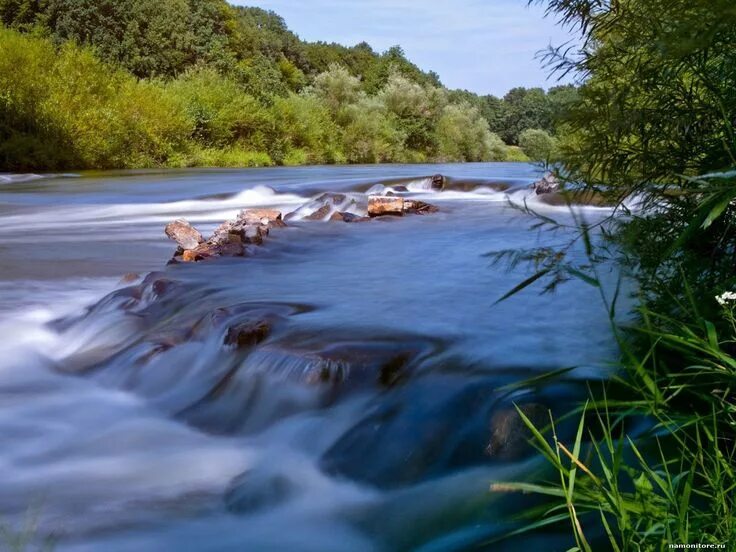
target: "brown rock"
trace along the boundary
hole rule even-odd
[[[344,222],[349,223],[354,223],[370,221],[370,217],[360,216],[353,213],[347,212],[343,212],[339,214],[342,216]]]
[[[254,346],[265,340],[271,334],[271,325],[265,320],[243,322],[229,328],[224,340],[224,344],[237,347],[237,348]]]
[[[243,221],[227,221],[219,226],[208,240],[208,243],[217,245],[238,244],[254,244],[259,245],[263,243],[263,238],[269,234],[269,227],[258,224],[247,224]]]
[[[184,250],[197,248],[196,247],[204,241],[202,235],[187,221],[183,219],[178,219],[168,224],[165,228],[165,232],[168,237],[173,240]]]
[[[439,208],[435,206],[425,202],[417,200],[405,200],[404,205],[404,211],[407,213],[417,214],[422,215],[435,213],[439,211]]]
[[[328,219],[331,221],[336,221],[348,223],[352,223],[369,221],[372,220],[368,217],[364,217],[348,212],[336,212]]]
[[[187,262],[197,262],[218,257],[225,257],[244,256],[245,250],[242,242],[238,240],[230,241],[219,244],[213,243],[204,243],[191,250],[185,250],[182,255],[182,261]]]
[[[258,225],[247,225],[242,227],[240,236],[243,242],[251,244],[260,245],[263,243],[263,238],[268,235],[269,231],[267,227]]]
[[[182,255],[182,261],[185,262],[196,262],[196,252],[193,250],[185,250]]]
[[[345,202],[347,198],[345,194],[330,192],[326,192],[319,196],[313,201],[327,203],[331,202],[334,205],[339,205]]]
[[[329,214],[331,210],[330,205],[326,204],[321,207],[309,215],[303,217],[303,220],[316,221],[320,221],[325,219]]]
[[[370,196],[368,203],[368,215],[371,217],[375,217],[385,215],[390,215],[401,216],[404,212],[404,199],[400,197],[392,197]]]
[[[270,209],[247,209],[242,211],[238,216],[238,221],[240,221],[250,225],[254,224],[278,226],[284,226],[281,211]]]

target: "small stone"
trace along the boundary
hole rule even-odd
[[[341,212],[342,220],[347,223],[354,223],[370,221],[370,217],[366,217],[362,216],[349,212]]]
[[[439,211],[439,208],[435,206],[425,202],[417,200],[405,200],[404,205],[404,211],[408,213],[417,214],[422,215],[435,213]]]
[[[330,202],[334,205],[340,205],[346,201],[347,197],[345,194],[330,192],[326,192],[318,197],[313,201],[317,202],[330,203]]]
[[[238,348],[255,346],[265,340],[271,334],[271,325],[264,320],[254,321],[250,321],[235,325],[229,328],[224,340],[224,344],[237,347]]]
[[[269,231],[267,227],[256,225],[247,225],[242,228],[241,238],[242,237],[242,242],[257,245],[261,245],[263,242],[263,238],[268,235]]]
[[[238,220],[247,224],[283,226],[282,215],[280,211],[271,209],[247,209],[242,211],[238,216]]]
[[[400,197],[392,197],[370,196],[368,203],[368,215],[371,217],[375,217],[385,215],[390,215],[401,216],[404,212],[404,199]]]
[[[328,216],[331,211],[330,205],[326,204],[321,207],[309,215],[303,217],[303,220],[316,221],[322,221]]]
[[[187,221],[183,219],[178,219],[168,224],[165,228],[165,232],[168,237],[173,240],[184,250],[197,248],[196,247],[204,241],[202,235]]]

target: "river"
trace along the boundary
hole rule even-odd
[[[531,450],[489,450],[497,424],[516,401],[562,412],[579,394],[583,379],[604,377],[615,352],[606,312],[595,287],[571,281],[551,294],[541,294],[539,282],[499,305],[494,302],[532,272],[493,263],[488,252],[564,244],[568,233],[532,231],[533,220],[508,206],[508,199],[536,201],[526,187],[541,175],[539,169],[523,163],[279,168],[239,170],[128,171],[0,178],[0,524],[13,534],[27,533],[32,541],[51,540],[59,551],[249,550],[352,551],[518,549],[521,540],[484,547],[485,542],[514,527],[507,515],[524,508],[526,498],[489,493],[490,481],[522,479],[541,470],[541,462]],[[407,186],[406,195],[438,205],[439,213],[353,224],[291,220],[248,257],[166,266],[176,246],[162,233],[165,223],[185,217],[205,233],[246,207],[274,207],[288,213],[328,190],[360,196],[387,186]],[[255,317],[268,319],[270,334],[255,347],[226,345],[229,328]],[[576,369],[546,385],[504,387],[566,366]],[[528,536],[524,546],[561,550],[567,535]],[[535,209],[564,222],[572,219],[566,209],[534,203]],[[450,177],[448,189],[433,192],[426,177],[438,173]],[[605,209],[581,209],[591,221],[606,215]]]

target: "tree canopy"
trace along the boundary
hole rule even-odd
[[[258,8],[232,6],[221,0],[0,0],[0,20],[6,29],[0,33],[0,62],[7,67],[31,63],[23,49],[37,50],[45,64],[37,64],[36,84],[31,75],[8,79],[0,105],[8,115],[0,128],[0,162],[3,168],[116,167],[161,164],[322,162],[465,161],[516,159],[519,151],[505,149],[503,143],[517,145],[522,131],[536,127],[554,134],[555,91],[515,89],[502,99],[443,87],[437,74],[422,70],[409,60],[399,45],[379,54],[365,42],[352,46],[300,40],[277,14]],[[96,128],[84,126],[95,109],[108,112],[129,134],[123,144],[110,144],[94,152],[83,152],[86,134]],[[161,118],[157,116],[155,103],[142,98],[151,118],[139,117],[126,106],[125,94],[146,95],[161,101]],[[72,76],[62,74],[61,64],[66,58],[84,59],[77,70],[77,89],[70,88]],[[174,132],[162,119],[175,111],[179,134],[162,138],[161,131]],[[19,100],[34,91],[38,105],[32,109]],[[132,129],[142,127],[145,140]],[[67,119],[76,121],[73,133]],[[51,134],[58,138],[51,147]]]

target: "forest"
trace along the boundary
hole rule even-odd
[[[555,121],[576,98],[575,86],[559,86],[549,90],[514,88],[503,98],[444,88],[437,74],[423,71],[407,59],[400,45],[378,54],[366,42],[351,46],[301,41],[277,14],[256,8],[230,6],[223,0],[181,0],[67,1],[1,0],[0,5],[0,88],[0,168],[7,170],[38,170],[208,166],[234,167],[313,164],[549,160],[556,154]]]

